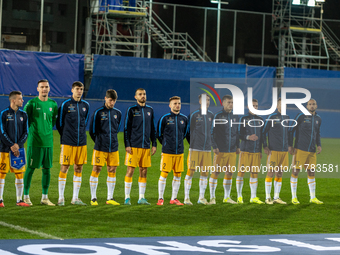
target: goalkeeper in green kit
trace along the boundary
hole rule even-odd
[[[42,165],[42,195],[41,204],[52,206],[56,206],[48,198],[48,190],[50,182],[50,168],[52,167],[53,155],[53,127],[56,122],[58,111],[57,103],[53,100],[48,98],[48,95],[50,88],[48,80],[39,80],[37,89],[39,96],[28,101],[24,108],[28,116],[29,133],[27,141],[27,169],[24,178],[24,202],[32,206],[33,205],[29,196],[29,192],[32,178],[35,168],[40,168]]]

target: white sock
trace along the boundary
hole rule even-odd
[[[207,181],[208,177],[206,176],[200,176],[199,187],[199,199],[204,199],[205,195],[205,191],[207,186]]]
[[[236,181],[237,196],[240,197],[242,197],[243,181],[243,177],[237,176]]]
[[[164,199],[164,192],[166,185],[166,178],[165,178],[161,176],[160,176],[159,180],[158,185],[159,199],[162,199],[160,198]]]
[[[186,175],[184,183],[185,187],[184,189],[185,193],[185,200],[187,199],[191,200],[190,199],[189,195],[192,183],[192,177],[188,175]]]
[[[232,179],[225,179],[223,180],[224,194],[224,199],[230,198],[231,189],[232,185]]]
[[[79,198],[79,192],[81,185],[82,177],[79,177],[75,175],[73,177],[73,196],[72,200],[78,200]]]
[[[145,198],[146,182],[138,182],[139,186],[139,199]]]
[[[172,195],[171,200],[173,200],[177,198],[178,192],[180,187],[180,183],[181,177],[177,177],[175,176],[173,177],[172,186]]]
[[[297,198],[297,186],[298,178],[292,177],[291,175],[290,181],[291,189],[292,199]]]
[[[96,199],[97,198],[96,193],[97,188],[98,184],[98,177],[96,177],[90,176],[90,186],[91,196],[91,200],[94,199]]]
[[[274,199],[278,199],[280,194],[282,183],[283,182],[280,182],[274,181]]]
[[[257,178],[250,178],[249,183],[251,191],[251,199],[255,198],[256,197],[258,182]]]
[[[266,199],[270,199],[271,197],[272,182],[272,181],[269,182],[265,181],[265,185]]]
[[[113,197],[116,181],[116,177],[109,177],[108,175],[107,180],[107,200],[111,200]]]
[[[210,200],[214,198],[216,198],[215,193],[217,186],[218,180],[211,177],[209,179],[210,196]]]
[[[23,183],[23,179],[15,179],[15,183],[16,191],[17,202],[20,202],[18,201],[22,200],[23,191],[24,185]]]
[[[3,200],[3,196],[5,183],[5,179],[0,179],[0,200]]]
[[[308,181],[308,185],[310,192],[310,199],[314,199],[316,197],[315,195],[316,185],[315,178],[308,178],[307,181]]]
[[[42,200],[48,199],[48,194],[42,194]]]
[[[125,182],[125,199],[130,198],[130,194],[132,185],[132,182]]]
[[[64,194],[66,183],[66,178],[60,178],[59,176],[58,180],[58,184],[59,196],[59,200],[64,200]]]

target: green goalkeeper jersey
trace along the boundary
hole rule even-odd
[[[25,105],[24,110],[27,113],[28,117],[29,133],[27,141],[27,146],[40,147],[53,147],[53,127],[56,122],[58,112],[58,108],[57,104],[54,100],[50,99],[46,101],[41,101],[38,96],[36,98],[29,100],[27,104]]]

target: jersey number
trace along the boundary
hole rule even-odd
[[[6,163],[1,163],[0,166],[0,170],[5,170],[6,168]]]
[[[130,165],[132,163],[132,159],[130,157],[129,162]]]
[[[69,156],[64,155],[64,162],[68,162],[69,160]]]
[[[163,163],[163,169],[166,169],[166,163]]]
[[[98,157],[96,157],[96,163],[100,163],[100,158]]]

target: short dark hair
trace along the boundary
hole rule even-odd
[[[135,94],[136,96],[137,91],[145,91],[145,89],[143,88],[139,88],[137,89],[136,89]]]
[[[79,81],[75,81],[74,83],[73,81],[72,88],[72,89],[76,87],[84,87],[83,83]]]
[[[258,100],[256,99],[252,99],[252,102],[254,102],[258,103]]]
[[[210,98],[210,97],[207,93],[203,93],[198,96],[199,98],[200,100],[203,94]]]
[[[46,79],[42,79],[38,81],[37,85],[39,86],[39,83],[45,82],[49,83],[50,82]]]
[[[223,102],[228,99],[231,100],[234,98],[230,95],[225,95],[224,97],[223,95],[222,102]]]
[[[9,100],[10,102],[13,98],[14,100],[14,96],[15,97],[18,95],[22,95],[22,92],[18,91],[13,91],[11,92],[10,92],[9,96]]]
[[[118,98],[117,92],[113,89],[108,89],[106,92],[105,98],[106,96],[106,98],[110,98],[114,100],[117,100]]]
[[[173,100],[181,100],[181,97],[177,96],[174,96],[170,98],[169,101],[170,102]]]

